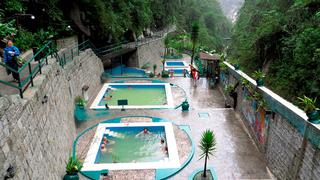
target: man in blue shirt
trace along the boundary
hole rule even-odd
[[[6,65],[17,71],[18,71],[18,66],[17,59],[16,57],[20,55],[20,53],[19,49],[15,46],[13,46],[13,43],[10,39],[7,44],[8,45],[4,50],[4,61]],[[19,74],[15,72],[11,71],[7,69],[8,72],[8,76],[11,72],[15,82],[19,82],[20,81]]]

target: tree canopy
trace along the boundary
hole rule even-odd
[[[263,69],[267,74],[267,86],[275,91],[282,96],[294,102],[298,99],[295,97],[306,95],[310,97],[316,97],[320,98],[320,66],[319,62],[320,52],[320,2],[315,0],[295,0],[291,1],[275,0],[246,0],[240,12],[233,31],[232,42],[229,59],[238,59],[245,72],[250,73],[258,69]]]

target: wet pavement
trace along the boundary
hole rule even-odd
[[[166,81],[180,86],[185,90],[191,109],[187,112],[182,112],[181,108],[174,110],[149,110],[145,109],[139,110],[127,110],[123,112],[119,110],[110,110],[109,114],[104,117],[100,117],[99,120],[92,120],[78,124],[78,131],[79,133],[88,127],[99,122],[103,119],[110,119],[114,117],[136,115],[161,117],[170,120],[179,125],[188,125],[191,130],[191,134],[193,139],[196,144],[196,151],[194,156],[190,163],[182,170],[170,179],[178,180],[187,179],[190,174],[196,169],[203,168],[204,160],[199,160],[199,154],[198,143],[204,130],[209,129],[213,130],[215,134],[217,143],[217,149],[214,157],[210,158],[208,162],[208,166],[213,166],[217,173],[219,179],[271,179],[271,176],[268,172],[263,154],[258,151],[239,117],[232,108],[224,108],[225,101],[223,95],[217,86],[212,89],[209,88],[208,81],[204,78],[199,79],[195,87],[189,78],[178,77],[166,79]]]

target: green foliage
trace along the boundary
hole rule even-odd
[[[168,78],[169,76],[169,72],[164,70],[163,70],[161,74],[161,77],[164,78]]]
[[[320,56],[319,52],[320,46],[320,25],[320,2],[312,0],[308,1],[300,0],[291,1],[273,0],[263,0],[259,1],[247,0],[244,4],[240,11],[239,16],[235,25],[231,46],[229,53],[233,58],[239,59],[243,70],[248,73],[252,73],[257,69],[264,69],[268,76],[267,82],[269,87],[277,93],[287,99],[296,102],[297,97],[305,95],[312,97],[320,97],[320,66],[319,62]],[[320,105],[318,101],[317,105]]]
[[[266,78],[265,77],[265,73],[260,70],[256,70],[258,71],[254,71],[252,74],[252,77],[257,80],[260,79]]]
[[[25,51],[30,49],[31,48],[33,43],[34,43],[35,39],[32,33],[23,29],[20,29],[18,32],[16,37],[14,38],[15,44],[21,51]]]
[[[150,72],[149,77],[152,78],[156,75],[152,72]]]
[[[151,64],[148,62],[144,64],[141,68],[142,69],[146,69],[150,68]]]
[[[17,58],[17,62],[20,67],[23,66],[26,62],[26,60],[20,56],[18,57]]]
[[[227,93],[231,93],[235,92],[235,87],[236,89],[235,85],[229,85],[227,86],[226,86],[225,90]]]
[[[193,48],[192,42],[193,44],[192,37],[189,35],[192,34],[192,25],[197,21],[197,32],[196,37],[198,44],[195,48],[196,52],[201,45],[203,49],[214,50],[222,50],[224,45],[224,38],[230,37],[231,24],[226,18],[223,14],[220,8],[219,3],[215,0],[186,0],[180,2],[180,4],[176,10],[176,16],[175,14],[177,28],[178,30],[176,34],[172,34],[169,38],[170,40],[169,47],[172,47],[178,50],[187,50],[191,51]]]
[[[207,159],[209,159],[210,156],[213,156],[216,149],[216,142],[214,134],[211,130],[208,129],[204,131],[201,137],[200,143],[199,145],[200,151],[201,149],[200,159],[205,158],[204,171],[204,175],[202,176],[206,177],[206,173]]]
[[[86,103],[84,99],[85,98],[83,98],[80,96],[76,96],[75,100],[75,104],[79,106],[85,106],[85,102]]]
[[[58,4],[60,0],[47,0],[48,14],[48,15],[53,22],[59,22],[59,23],[63,21],[63,12],[59,6],[58,5]]]
[[[23,7],[23,3],[22,0],[8,0],[6,1],[0,2],[0,7],[3,8],[4,11],[9,14],[16,13],[21,13],[25,11],[25,7]]]
[[[81,161],[76,157],[74,157],[70,156],[68,161],[66,165],[66,170],[67,174],[70,174],[79,172],[83,166]]]
[[[1,23],[0,21],[0,39],[7,38],[13,33],[15,34],[17,31],[15,27],[14,28],[15,20],[11,20],[13,21],[10,21],[6,23]],[[0,20],[1,22],[1,18]]]
[[[157,64],[155,64],[154,63],[153,68],[154,76],[156,74]]]
[[[199,34],[199,27],[200,29],[198,22],[193,22],[191,30],[191,35],[192,47],[193,45],[192,52],[191,63],[192,65],[194,60],[196,48],[196,44],[198,40]]]
[[[307,113],[309,113],[315,110],[317,110],[316,105],[317,98],[312,99],[304,95],[303,97],[298,97],[299,102],[300,100],[300,105],[303,106],[304,111]]]

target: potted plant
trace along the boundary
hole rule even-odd
[[[252,77],[256,80],[257,86],[263,86],[264,84],[265,73],[264,73],[260,70],[256,71],[252,74]]]
[[[268,114],[271,114],[272,112],[268,106],[267,102],[265,100],[261,94],[257,92],[254,92],[252,96],[252,99],[256,101],[257,105],[256,113],[257,112],[261,110],[265,111],[267,115]]]
[[[84,109],[85,105],[85,101],[81,96],[77,96],[75,99],[75,102],[76,106],[77,106],[82,109]]]
[[[195,175],[193,179],[195,180],[202,179],[213,179],[213,175],[210,169],[207,169],[207,161],[209,158],[209,156],[213,155],[216,149],[216,142],[215,137],[213,131],[209,130],[204,131],[201,137],[200,143],[199,147],[201,151],[200,158],[200,159],[204,158],[205,160],[203,171],[201,171]]]
[[[235,70],[239,70],[240,69],[240,65],[238,60],[234,59],[232,59],[231,58],[230,63],[234,66]]]
[[[319,116],[319,110],[316,106],[316,98],[312,99],[304,95],[303,97],[298,97],[299,101],[300,99],[300,104],[304,106],[304,108],[303,108],[306,113],[307,117],[308,115],[308,120],[313,123],[319,123],[318,120],[320,119]]]
[[[150,72],[149,75],[150,78],[152,78],[156,75],[154,73]]]
[[[169,72],[167,71],[162,71],[162,75],[161,73],[162,78],[168,78],[169,76]]]
[[[76,157],[70,156],[68,161],[66,165],[66,174],[63,179],[64,180],[79,180],[78,172],[81,170],[82,166],[82,162]]]

